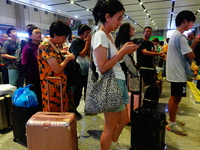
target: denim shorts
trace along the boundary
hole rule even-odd
[[[121,91],[123,100],[124,102],[125,103],[121,105],[114,109],[115,110],[109,111],[112,112],[116,112],[121,111],[127,108],[126,107],[125,105],[129,103],[129,98],[128,91],[125,80],[117,79],[118,86],[120,91]]]

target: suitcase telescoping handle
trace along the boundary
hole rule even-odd
[[[47,82],[47,87],[48,101],[48,109],[50,112],[50,85],[49,87],[50,83],[49,85],[50,80],[59,80],[60,88],[61,103],[61,112],[63,112],[63,101],[62,86],[62,82],[61,77],[48,77],[46,78]]]

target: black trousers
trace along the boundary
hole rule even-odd
[[[84,87],[84,100],[85,100],[87,85],[87,80],[88,76],[87,75],[83,75],[79,78],[82,78],[79,80],[79,84],[75,85],[74,91],[73,94],[75,102],[76,107],[78,107],[79,106],[82,95],[82,91]]]

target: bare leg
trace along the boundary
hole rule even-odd
[[[120,135],[123,129],[127,124],[129,122],[128,115],[127,106],[126,109],[120,112],[120,115],[116,130],[115,130],[112,141],[115,142],[117,142]]]
[[[176,120],[176,116],[178,108],[178,104],[180,103],[182,97],[177,97],[171,96],[168,103],[168,113],[169,111],[170,120],[171,122],[175,122]]]
[[[113,137],[115,130],[116,130],[118,121],[120,116],[120,112],[105,112],[104,115],[105,121],[104,126],[104,130],[101,136],[100,142],[101,150],[109,150]]]

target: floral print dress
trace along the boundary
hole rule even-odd
[[[61,79],[62,84],[63,104],[63,110],[64,112],[68,111],[68,97],[66,92],[66,88],[67,78],[63,70],[62,73],[58,74],[55,73],[50,66],[47,61],[47,59],[54,57],[57,61],[59,63],[63,62],[62,61],[61,54],[55,50],[54,49],[46,40],[39,45],[38,52],[38,57],[37,55],[39,69],[40,77],[40,79],[42,94],[43,107],[43,111],[60,112],[61,110],[61,100],[60,87],[59,80],[50,80],[49,84],[50,88],[50,110],[48,110],[48,102],[47,83],[47,77],[60,77]]]

